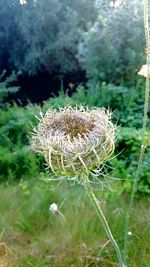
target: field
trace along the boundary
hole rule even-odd
[[[40,267],[48,267],[52,266],[59,267],[87,267],[91,266],[95,267],[99,266],[104,267],[118,266],[114,251],[106,236],[93,208],[89,202],[89,200],[82,186],[71,185],[68,183],[63,183],[59,186],[53,183],[34,178],[29,181],[21,181],[17,184],[2,184],[0,187],[0,195],[1,199],[0,204],[0,266],[19,267],[25,267],[29,266]],[[150,267],[150,249],[149,245],[150,227],[150,216],[149,197],[138,197],[135,201],[132,218],[130,224],[128,266],[131,267]],[[114,234],[122,248],[123,242],[124,219],[128,197],[126,193],[120,193],[121,184],[117,184],[113,183],[112,191],[105,192],[99,191],[96,193],[100,201],[106,216]],[[54,202],[59,205],[61,213],[65,216],[65,220],[61,215],[54,215],[49,210],[49,205]]]

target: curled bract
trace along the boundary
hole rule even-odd
[[[58,111],[51,108],[46,112],[45,116],[41,119],[39,124],[32,137],[32,149],[37,152],[43,155],[48,165],[55,174],[62,176],[74,176],[79,175],[83,172],[97,170],[101,164],[111,156],[114,150],[115,128],[111,121],[111,113],[103,108],[97,108],[90,110],[86,107],[73,108],[71,107],[66,107]]]

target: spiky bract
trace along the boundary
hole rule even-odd
[[[53,172],[61,176],[70,176],[72,177],[81,174],[81,172],[90,171],[98,169],[99,165],[101,164],[110,157],[114,150],[114,133],[115,127],[110,120],[111,118],[111,113],[102,108],[96,108],[90,111],[87,107],[73,108],[69,106],[58,111],[50,108],[40,122],[32,138],[32,149],[37,152],[43,155],[48,165]]]

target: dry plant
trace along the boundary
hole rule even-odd
[[[67,107],[58,111],[50,108],[45,115],[41,117],[40,122],[32,137],[32,149],[37,152],[43,155],[48,165],[55,174],[66,177],[79,177],[98,215],[108,237],[116,251],[119,263],[121,267],[126,267],[124,266],[120,250],[111,232],[110,228],[96,197],[90,185],[90,174],[96,172],[105,161],[108,160],[114,151],[115,131],[115,127],[111,121],[111,113],[103,108],[97,108],[90,110],[86,107],[82,106],[78,108]]]

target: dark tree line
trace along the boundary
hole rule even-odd
[[[0,70],[4,69],[21,71],[30,75],[36,75],[44,72],[62,74],[77,71],[81,69],[85,70],[88,76],[93,79],[100,80],[119,81],[123,78],[129,79],[134,76],[137,69],[143,62],[144,58],[144,41],[142,0],[135,1],[125,0],[120,1],[100,0],[78,0],[74,1],[70,0],[27,0],[25,4],[20,4],[20,0],[0,0]]]
[[[51,73],[54,71],[60,73],[64,73],[78,68],[79,66],[78,60],[76,56],[80,37],[82,31],[86,30],[88,22],[94,21],[95,17],[94,12],[96,12],[93,3],[95,2],[90,0],[85,2],[84,0],[77,1],[65,0],[44,0],[46,1],[38,0],[36,1],[28,0],[26,4],[20,4],[19,0],[0,0],[0,64],[0,68],[14,68],[30,74],[36,74],[40,71],[47,71]]]

